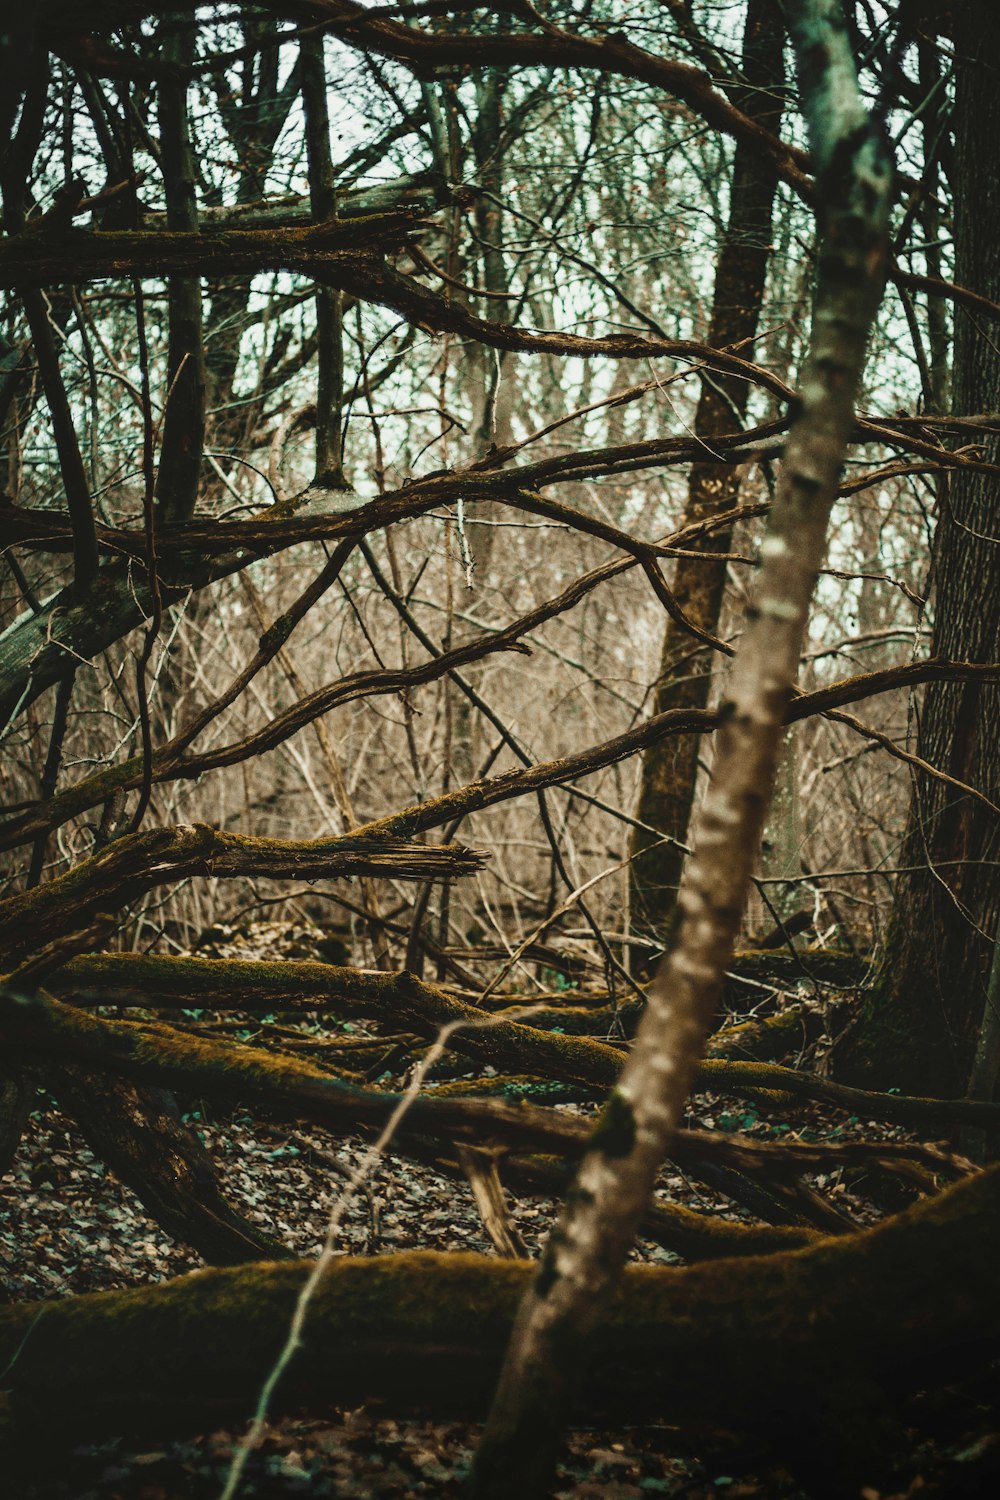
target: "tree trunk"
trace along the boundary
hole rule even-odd
[[[156,485],[159,524],[177,524],[191,518],[197,502],[204,444],[206,378],[201,289],[198,279],[176,276],[168,278],[169,341],[168,346],[168,395],[163,417],[162,439]],[[159,97],[159,123],[168,230],[195,232],[198,226],[194,164],[189,129],[186,82],[172,74],[162,79]],[[167,61],[183,66],[193,62],[197,32],[193,26],[169,36],[163,49]]]
[[[649,748],[643,757],[636,819],[648,826],[631,833],[630,900],[632,925],[637,932],[662,937],[674,907],[697,777],[699,738],[688,734]],[[719,254],[708,343],[717,348],[755,337],[769,262],[772,205],[777,179],[773,164],[743,141],[735,147],[729,220]],[[752,87],[742,92],[739,106],[768,129],[777,130],[781,114],[783,25],[776,0],[749,0],[744,41],[743,70]],[[676,708],[704,708],[708,702],[717,657],[710,649],[699,645],[681,623],[667,620],[652,712]],[[713,635],[717,632],[728,565],[684,556],[678,560],[671,587],[679,608],[699,629]],[[741,479],[739,467],[705,462],[692,465],[683,524],[692,523],[731,509],[737,502]],[[706,439],[733,431],[745,414],[749,387],[745,381],[714,375],[703,379],[695,422],[695,434]],[[693,551],[728,552],[731,532],[726,530],[691,545]],[[656,829],[670,841],[657,843]]]
[[[983,1013],[1000,908],[1000,820],[955,787],[917,775],[901,866],[920,865],[919,872],[901,877],[882,971],[841,1060],[845,1076],[924,1093],[957,1094],[966,1088]],[[1000,180],[982,164],[993,156],[1000,125],[1000,41],[994,9],[984,0],[972,0],[956,9],[955,194],[955,281],[993,300],[1000,298]],[[942,489],[932,569],[935,616],[931,651],[975,661],[996,659],[1000,637],[1000,562],[995,479],[975,468],[957,468]],[[940,769],[1000,803],[1000,686],[974,683],[928,685],[920,721],[919,754]],[[974,314],[956,306],[953,410],[958,414],[1000,410],[1000,354],[994,334]],[[983,430],[976,440],[984,460],[1000,462],[1000,436]]]
[[[801,380],[801,408],[789,434],[777,491],[762,546],[757,586],[722,705],[711,784],[699,808],[691,857],[684,867],[674,942],[653,981],[636,1041],[596,1128],[559,1222],[548,1241],[538,1276],[523,1300],[472,1477],[478,1500],[503,1500],[511,1493],[534,1497],[547,1493],[555,1466],[560,1429],[592,1336],[623,1264],[695,1077],[741,921],[778,760],[785,706],[794,689],[816,576],[824,556],[828,523],[854,420],[854,404],[883,287],[892,178],[891,159],[881,131],[862,103],[839,0],[803,0],[788,12],[817,178],[817,203],[822,227],[809,354]]]

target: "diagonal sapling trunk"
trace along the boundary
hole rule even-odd
[[[758,583],[724,701],[712,781],[696,818],[692,853],[682,874],[675,939],[650,990],[648,1006],[628,1062],[599,1122],[533,1284],[522,1302],[472,1480],[477,1500],[544,1495],[551,1482],[559,1435],[580,1370],[585,1342],[606,1307],[687,1098],[735,940],[774,778],[786,707],[796,677],[814,581],[824,555],[826,531],[851,428],[868,339],[884,284],[891,164],[881,132],[861,101],[840,0],[795,0],[786,7],[816,170],[821,239],[809,356],[803,373],[800,414],[791,431],[762,555]]]

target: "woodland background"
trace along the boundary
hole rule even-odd
[[[107,0],[86,9],[46,0],[0,35],[0,477],[1,961],[0,1170],[43,1138],[55,1107],[168,1235],[217,1266],[301,1254],[298,1231],[259,1226],[224,1183],[225,1110],[370,1140],[443,1027],[456,1027],[394,1143],[414,1162],[469,1183],[495,1256],[524,1258],[513,1195],[558,1197],[592,1106],[614,1082],[660,954],[669,946],[690,819],[710,773],[729,659],[742,637],[787,432],[799,409],[826,189],[813,174],[784,10],[777,0],[358,5],[342,0],[170,8]],[[841,9],[864,101],[896,160],[888,268],[747,910],[690,1119],[671,1159],[718,1196],[699,1217],[663,1182],[645,1241],[691,1261],[834,1245],[870,1268],[898,1229],[871,1243],[855,1232],[911,1201],[976,1233],[978,1260],[936,1246],[901,1290],[902,1351],[993,1353],[998,1317],[988,1288],[999,1045],[1000,556],[997,533],[1000,43],[984,0],[939,7],[865,3]],[[55,1342],[13,1366],[13,1427],[30,1431],[51,1401],[85,1432],[142,1416],[129,1377],[94,1352],[120,1338],[110,1310],[77,1345],[103,1374],[91,1384]],[[790,1454],[799,1481],[846,1494],[899,1447],[857,1421],[870,1392],[838,1375],[839,1427]],[[818,1302],[856,1369],[882,1292],[863,1280],[850,1318],[814,1263],[788,1291],[788,1312]],[[351,1400],[386,1381],[372,1350],[410,1315],[385,1301],[347,1378],[302,1372],[331,1399]],[[791,1390],[799,1351],[754,1327],[756,1381]],[[180,1341],[156,1397],[187,1420],[209,1385],[182,1390],[191,1344]],[[419,1283],[454,1333],[464,1304],[444,1263]],[[263,1277],[254,1294],[273,1341],[288,1284]],[[248,1351],[213,1375],[246,1414]],[[740,1387],[737,1423],[790,1449]],[[931,1263],[956,1286],[914,1319]],[[846,1451],[844,1472],[825,1482],[814,1460],[832,1442]],[[216,1163],[189,1124],[220,1110]],[[11,1305],[12,1351],[36,1314]],[[434,1369],[450,1411],[463,1377]],[[415,1353],[388,1384],[423,1379]],[[250,925],[264,919],[275,950],[263,953]]]

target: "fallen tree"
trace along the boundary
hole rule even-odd
[[[598,1335],[585,1407],[631,1420],[669,1413],[671,1422],[724,1424],[788,1443],[836,1427],[844,1461],[863,1478],[878,1461],[870,1445],[884,1398],[941,1378],[958,1361],[987,1360],[1000,1349],[1000,1303],[995,1294],[995,1263],[1000,1250],[1000,1168],[995,1168],[865,1232],[783,1253],[686,1268],[629,1267]],[[0,1310],[0,1366],[4,1367],[5,1435],[9,1446],[31,1445],[50,1428],[55,1413],[66,1434],[197,1426],[246,1415],[275,1356],[310,1263],[198,1272],[164,1284]],[[528,1262],[417,1252],[370,1259],[340,1258],[316,1290],[302,1345],[278,1389],[276,1403],[286,1411],[380,1399],[399,1409],[427,1408],[437,1415],[481,1413],[491,1391],[518,1301],[534,1270]],[[835,1462],[829,1447],[814,1454],[820,1466]]]
[[[337,1007],[345,1014],[364,1015],[404,1025],[434,1040],[443,1026],[455,1026],[448,1044],[462,1053],[504,1071],[522,1072],[605,1091],[615,1085],[624,1055],[609,1044],[588,1036],[562,1035],[482,1011],[447,990],[425,982],[408,973],[389,974],[307,961],[269,962],[104,954],[71,959],[52,983],[74,999],[167,1007],[198,1005],[209,1008],[269,1010],[281,1005]],[[773,1063],[704,1058],[698,1072],[698,1086],[773,1102],[776,1094],[823,1103],[873,1118],[919,1127],[952,1128],[962,1125],[992,1128],[1000,1118],[1000,1104],[979,1100],[925,1098],[857,1089]],[[0,1005],[0,1034],[12,1042],[34,1035],[46,1047],[44,1026],[63,1037],[62,1046],[85,1048],[88,1058],[99,1055],[102,1022],[87,1028],[60,1007],[58,1012],[36,1009],[34,1020]],[[150,1051],[143,1066],[152,1071],[157,1061]],[[172,1065],[164,1055],[159,1062],[167,1069]]]
[[[445,879],[480,868],[486,859],[484,854],[457,846],[417,845],[398,839],[349,834],[314,840],[290,841],[244,836],[221,831],[205,823],[153,829],[124,836],[43,886],[10,897],[0,903],[0,951],[8,964],[28,955],[55,936],[85,925],[100,912],[120,910],[146,890],[193,875],[224,877],[251,874],[268,878],[328,878],[379,873],[402,879]]]
[[[84,1065],[139,1084],[163,1086],[198,1097],[241,1103],[278,1120],[306,1119],[340,1133],[378,1130],[402,1103],[401,1095],[363,1086],[359,1079],[332,1072],[298,1056],[231,1041],[193,1036],[161,1022],[124,1022],[95,1017],[39,994],[28,997],[0,992],[0,1037],[22,1065],[47,1071],[57,1064],[52,1086],[59,1095],[59,1067]],[[832,1142],[816,1146],[745,1140],[715,1132],[681,1130],[675,1135],[670,1158],[774,1226],[816,1226],[827,1232],[845,1233],[851,1225],[801,1180],[804,1175],[837,1161],[889,1170],[933,1191],[940,1177],[971,1170],[965,1161],[925,1147],[884,1143]],[[455,1143],[543,1154],[560,1162],[577,1159],[589,1138],[591,1121],[539,1106],[434,1089],[412,1097],[395,1135],[401,1149],[426,1160],[428,1139],[453,1149]],[[718,1254],[721,1238],[687,1218],[652,1217],[652,1236],[671,1248],[693,1247],[696,1255]],[[146,1183],[131,1160],[123,1172],[116,1159],[114,1166],[140,1189],[145,1202],[170,1231],[204,1249],[204,1231],[195,1238],[172,1211],[166,1218],[158,1211],[163,1173]],[[514,1162],[513,1178],[544,1178],[539,1191],[559,1191],[563,1183],[541,1163]],[[995,1120],[999,1107],[978,1103],[976,1119]],[[212,1260],[234,1260],[230,1236]],[[591,1042],[597,1057],[604,1053],[620,1065],[614,1050]],[[78,1090],[69,1087],[71,1113],[79,1108]],[[205,1200],[205,1210],[214,1213],[216,1200]]]

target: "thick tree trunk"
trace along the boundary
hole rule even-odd
[[[643,756],[636,818],[647,826],[631,832],[630,896],[632,926],[639,932],[662,936],[675,902],[697,778],[699,738],[687,734],[650,747]],[[716,348],[752,339],[756,335],[769,261],[772,204],[778,178],[772,164],[743,141],[735,147],[729,218],[718,260],[708,343]],[[777,0],[749,0],[744,41],[743,70],[751,86],[739,100],[741,109],[771,130],[777,130],[781,115],[783,25]],[[675,708],[705,708],[719,657],[672,618],[666,624],[652,712]],[[671,587],[679,609],[699,630],[716,635],[728,565],[688,556],[678,559]],[[705,462],[692,465],[683,523],[692,523],[729,510],[738,502],[741,468]],[[712,437],[733,430],[734,420],[745,415],[749,386],[745,381],[710,374],[703,381],[694,430],[711,445]],[[731,531],[718,531],[691,546],[693,551],[728,552]],[[656,829],[669,840],[661,843],[651,829]]]
[[[917,774],[902,865],[923,867],[901,879],[881,977],[868,996],[862,1019],[842,1057],[843,1076],[919,1092],[956,1093],[965,1088],[983,1015],[1000,906],[1000,820],[956,788]],[[1000,178],[982,165],[993,158],[1000,127],[1000,40],[994,8],[984,0],[970,0],[956,8],[955,195],[955,281],[993,300],[1000,298]],[[997,543],[996,483],[988,474],[959,467],[942,490],[932,574],[935,614],[932,650],[976,661],[995,659],[1000,631],[1000,547]],[[1000,688],[995,684],[928,684],[920,723],[919,754],[935,766],[1000,803]],[[1000,352],[994,334],[972,313],[955,308],[954,409],[957,414],[1000,409]],[[985,430],[977,441],[985,459],[1000,461],[1000,437]]]

